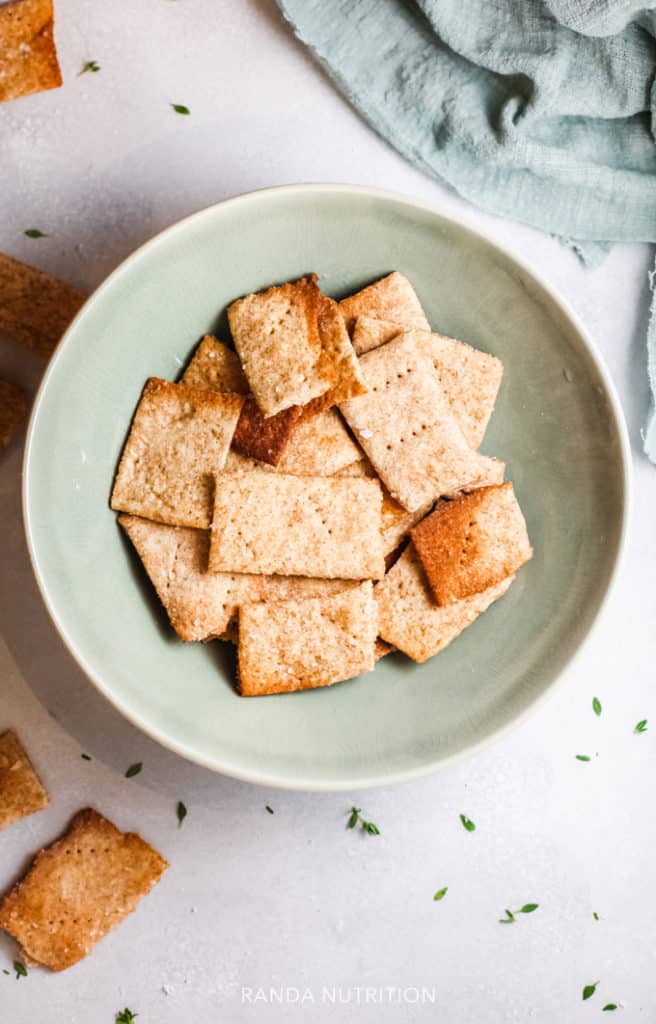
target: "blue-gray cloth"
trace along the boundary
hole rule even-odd
[[[656,243],[656,12],[628,0],[451,0],[277,0],[301,41],[306,42],[350,101],[385,138],[422,169],[445,180],[467,199],[488,209],[572,240],[583,256],[604,250],[602,243],[635,240]],[[648,371],[653,395],[656,400],[656,317],[653,305],[648,340]],[[656,463],[656,416],[653,408],[643,441],[648,455]]]

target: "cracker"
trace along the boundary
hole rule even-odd
[[[29,349],[44,355],[49,356],[73,318],[87,298],[82,293],[55,277],[10,257],[0,252],[0,331],[6,333]],[[4,8],[0,7],[0,16]]]
[[[213,336],[205,335],[199,344],[181,379],[186,385],[198,388],[246,395],[249,391],[248,384],[236,352]]]
[[[363,454],[351,438],[338,412],[332,408],[309,418],[304,419],[297,425],[277,468],[284,473],[300,476],[331,476],[359,460]]]
[[[408,330],[409,325],[394,321],[376,318],[369,316],[359,316],[355,319],[352,331],[352,341],[355,352],[360,355],[384,344],[403,332]]]
[[[301,407],[294,406],[266,419],[249,392],[249,388],[237,354],[212,336],[208,335],[203,338],[182,378],[182,382],[191,386],[222,392],[234,392],[246,396],[232,441],[233,448],[242,455],[273,465],[277,465],[301,415]]]
[[[382,658],[395,651],[396,649],[390,644],[378,637],[375,643],[375,658],[376,662]]]
[[[494,409],[496,399],[503,375],[503,365],[500,360],[465,343],[435,333],[427,334],[422,332],[415,334],[422,348],[431,360],[452,411],[468,444],[475,449],[479,447]]]
[[[105,935],[135,909],[140,899],[152,889],[168,866],[166,860],[137,834],[122,832],[93,809],[84,809],[73,818],[66,833],[58,840],[37,854],[26,876],[13,888],[0,905],[0,925],[18,941],[27,957],[56,971],[64,970],[84,958]]]
[[[444,607],[435,604],[417,553],[411,543],[383,580],[374,589],[379,618],[379,633],[382,639],[405,653],[416,662],[424,662],[441,651],[508,589],[514,577],[509,577],[485,591]]]
[[[165,525],[127,515],[119,515],[118,520],[133,544],[178,636],[184,641],[197,641],[220,635],[227,629],[241,603],[262,600],[267,595],[266,578],[259,575],[211,573],[207,571],[209,547],[209,535],[207,531]]]
[[[213,474],[220,471],[224,465],[234,431],[244,400],[243,396],[201,390],[151,377],[145,385],[120,462],[111,499],[113,509],[172,525],[208,528],[210,524]]]
[[[409,512],[395,500],[381,483],[382,492],[381,521],[381,530],[383,538],[383,549],[386,557],[394,551],[409,532],[432,508],[433,502],[429,502],[413,512]],[[379,479],[368,459],[365,457],[357,462],[346,467],[340,472],[339,476],[372,479]]]
[[[6,447],[14,433],[25,417],[28,409],[27,399],[21,389],[14,384],[0,378],[0,448]]]
[[[343,402],[339,407],[358,441],[394,499],[411,513],[437,498],[473,486],[489,482],[488,474],[498,472],[489,459],[469,449],[455,420],[429,360],[413,337],[400,337],[360,357],[370,391],[366,394]]]
[[[228,309],[228,317],[235,345],[252,392],[259,407],[267,417],[295,405],[304,405],[323,394],[338,381],[338,370],[332,357],[323,350],[318,321],[324,299],[313,275],[236,300]]]
[[[16,733],[12,729],[0,734],[0,830],[20,819],[44,808],[49,805],[49,797]]]
[[[447,605],[488,589],[518,571],[533,555],[523,515],[515,496],[512,482],[500,485],[484,487],[450,501],[440,501],[434,512],[412,530],[412,539],[422,563],[433,595],[438,605]]]
[[[301,600],[311,598],[328,597],[359,585],[356,581],[349,580],[326,578],[313,578],[309,577],[273,575],[259,578],[266,579],[266,600],[279,602],[291,600]]]
[[[329,685],[371,671],[375,664],[375,644],[377,633],[377,612],[372,593],[372,584],[368,581],[333,596],[244,606],[239,611],[239,690],[244,697],[295,691]]]
[[[305,408],[305,415],[312,416],[349,398],[366,393],[367,389],[364,377],[338,305],[333,299],[322,296],[322,305],[318,320],[319,332],[323,349],[335,366],[337,375],[337,384],[321,396],[312,400]]]
[[[17,0],[0,6],[0,103],[61,86],[62,80],[54,39],[54,19],[53,0]]]
[[[430,326],[416,294],[409,280],[400,272],[393,272],[353,295],[341,301],[339,305],[349,333],[351,333],[356,319],[361,316],[403,323],[407,329],[430,330]]]
[[[384,573],[380,520],[381,492],[377,482],[336,477],[302,477],[254,471],[240,474],[219,474],[216,478],[209,565],[211,571],[241,572],[349,579],[381,578]]]

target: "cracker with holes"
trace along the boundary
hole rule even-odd
[[[430,330],[430,326],[417,295],[409,280],[401,273],[395,271],[382,278],[353,295],[342,300],[339,304],[348,332],[352,333],[357,318],[361,316],[403,324],[406,329]]]
[[[375,648],[377,633],[377,611],[370,582],[366,582],[331,596],[242,606],[239,615],[238,678],[241,695],[249,697],[297,691],[330,685],[373,670],[375,663]]]
[[[331,354],[323,349],[319,328],[319,315],[324,301],[315,275],[309,275],[297,281],[246,296],[232,303],[228,310],[229,324],[242,367],[258,406],[266,417],[295,405],[304,405],[327,392],[338,380],[337,368]]]
[[[211,572],[243,572],[348,579],[381,578],[384,572],[382,539],[380,529],[381,489],[376,481],[331,477],[298,477],[254,471],[246,474],[220,474],[216,477],[209,564]]]
[[[412,660],[422,663],[440,652],[469,626],[495,601],[507,591],[514,577],[509,577],[484,591],[446,606],[438,606],[435,602],[419,558],[411,543],[380,583],[373,589],[378,607],[378,626],[380,637],[386,642],[409,656]]]
[[[201,390],[182,384],[175,384],[151,377],[144,387],[120,461],[111,498],[112,509],[171,525],[208,528],[210,523],[214,474],[223,468],[244,400],[242,395]]]
[[[37,774],[26,751],[16,733],[12,729],[0,734],[0,830],[28,815],[32,814],[48,806],[49,802],[48,794]]]
[[[167,861],[136,833],[124,833],[92,808],[77,813],[62,837],[38,853],[24,878],[13,888],[0,904],[0,926],[20,943],[25,958],[58,971],[71,967],[88,955],[99,941],[137,907],[139,902],[156,884],[168,866]]]
[[[413,512],[439,497],[498,481],[500,466],[493,460],[474,451],[468,446],[456,421],[430,361],[413,337],[400,337],[360,357],[369,389],[368,394],[342,402],[340,410],[393,498],[409,512]]]
[[[54,276],[0,253],[0,333],[5,333],[28,349],[49,357],[64,332],[85,301],[86,296],[74,288]]]
[[[202,640],[225,633],[236,614],[241,603],[263,600],[267,593],[266,577],[260,575],[208,573],[209,535],[207,531],[166,525],[127,515],[120,515],[118,520],[137,552],[176,633],[185,642]]]
[[[484,487],[450,501],[440,501],[434,512],[412,530],[412,539],[422,563],[436,604],[447,605],[488,589],[517,572],[533,555],[523,515],[515,496],[512,482],[500,485]]]
[[[0,103],[61,86],[62,80],[54,39],[54,19],[53,0],[12,0],[0,6]]]

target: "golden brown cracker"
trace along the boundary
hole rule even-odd
[[[0,253],[0,332],[5,332],[29,349],[46,356],[50,355],[73,318],[86,300],[86,295],[55,277],[4,254]]]
[[[7,446],[16,430],[27,415],[28,405],[26,397],[21,389],[16,385],[0,378],[0,449]]]
[[[61,86],[62,80],[54,39],[54,17],[53,0],[15,0],[0,6],[0,103]]]
[[[243,372],[237,353],[212,335],[204,335],[182,377],[182,382],[192,387],[246,395],[249,391],[248,383]]]
[[[49,797],[34,768],[27,753],[14,730],[8,730],[0,735],[0,830],[20,819],[44,808],[49,805]]]
[[[372,670],[375,664],[375,644],[377,633],[377,613],[370,582],[366,582],[331,596],[242,606],[239,615],[239,689],[244,697],[295,691],[329,685]]]
[[[356,318],[361,316],[401,323],[407,328],[414,328],[420,330],[430,330],[429,324],[417,295],[408,279],[402,273],[395,271],[343,300],[339,304],[347,329],[351,334]]]
[[[312,416],[349,398],[365,393],[367,389],[364,377],[338,305],[335,301],[323,295],[318,319],[319,333],[323,350],[326,356],[335,367],[337,383],[321,396],[314,399],[303,408],[305,416]]]
[[[223,468],[244,399],[241,395],[201,390],[151,377],[145,385],[118,468],[111,500],[113,509],[171,525],[208,528],[211,517],[213,474]]]
[[[380,519],[381,491],[377,482],[336,477],[299,477],[254,471],[240,474],[221,473],[216,477],[214,510],[209,563],[211,571],[295,575],[307,577],[350,579],[381,578],[384,572]]]
[[[517,572],[533,555],[523,515],[515,496],[512,482],[500,485],[484,487],[450,501],[440,501],[434,512],[413,529],[411,536],[424,568],[433,595],[438,605],[446,605],[486,590]]]
[[[29,959],[58,971],[66,969],[84,958],[105,935],[135,909],[140,899],[152,889],[168,866],[166,860],[137,834],[122,832],[93,809],[86,809],[74,816],[65,835],[38,853],[26,875],[9,893],[0,904],[0,925],[21,944],[23,952]]]

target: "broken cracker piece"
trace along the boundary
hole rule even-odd
[[[323,394],[338,382],[338,368],[332,356],[323,349],[318,322],[324,299],[317,284],[316,275],[312,274],[290,283],[270,288],[266,291],[248,295],[232,303],[228,309],[229,324],[242,367],[256,401],[265,416],[270,416],[294,405],[304,405]]]
[[[403,323],[406,327],[421,330],[430,330],[430,326],[415,291],[409,280],[402,273],[395,271],[343,300],[339,304],[347,329],[351,334],[357,317],[363,316]]]
[[[304,416],[313,416],[349,398],[366,393],[367,389],[364,377],[338,305],[335,301],[323,295],[318,319],[319,333],[323,350],[336,368],[337,383],[321,396],[314,399],[304,407]]]
[[[0,253],[0,332],[5,332],[29,349],[46,356],[50,355],[66,329],[85,301],[87,296],[54,276]],[[0,18],[5,7],[0,6]]]
[[[394,652],[396,649],[390,644],[378,637],[375,643],[375,658],[376,662],[389,654]]]
[[[144,387],[120,461],[111,499],[113,509],[171,525],[208,528],[210,524],[213,475],[223,468],[244,399],[241,395],[201,390],[151,377]]]
[[[14,384],[0,378],[0,448],[6,447],[14,433],[27,414],[28,407],[27,400],[22,390]]]
[[[496,600],[506,592],[515,577],[509,577],[485,591],[443,607],[436,605],[419,558],[412,544],[409,544],[387,575],[373,590],[378,607],[380,637],[421,664],[440,652]]]
[[[178,636],[184,641],[198,641],[222,634],[227,630],[241,603],[263,600],[267,593],[266,578],[259,575],[211,573],[207,571],[209,547],[209,535],[207,531],[166,525],[124,514],[118,516],[119,523],[133,544]]]
[[[247,473],[217,474],[209,562],[210,571],[241,572],[349,579],[382,578],[384,570],[380,521],[381,491],[378,482],[338,477],[297,477],[253,470]]]
[[[484,591],[517,572],[533,556],[523,515],[515,496],[512,482],[499,485],[484,487],[450,501],[440,501],[433,513],[413,529],[411,535],[436,602],[443,606]]]
[[[375,644],[377,633],[377,614],[370,581],[331,596],[243,606],[239,612],[238,679],[242,696],[254,696],[295,691],[329,685],[371,671],[375,664]]]
[[[64,970],[84,958],[105,935],[135,909],[140,899],[152,889],[168,866],[168,862],[136,833],[122,833],[108,820],[92,809],[84,809],[73,818],[66,833],[57,841],[37,854],[26,876],[9,892],[0,905],[0,925],[20,943],[25,956],[56,971]]]
[[[439,497],[456,492],[470,485],[476,486],[489,482],[488,474],[492,473],[495,479],[498,469],[490,459],[469,448],[455,420],[431,363],[414,338],[401,336],[366,354],[360,359],[370,391],[366,394],[340,404],[340,410],[393,498],[412,513]]]
[[[49,805],[49,797],[36,772],[27,753],[14,730],[8,730],[0,735],[0,830],[20,819],[44,808]]]
[[[0,103],[61,86],[62,81],[54,39],[54,17],[53,0],[15,0],[5,4],[0,4]]]

